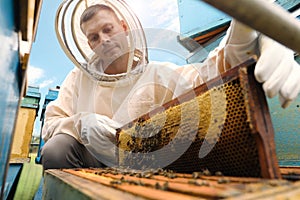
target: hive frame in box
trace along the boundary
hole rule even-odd
[[[232,103],[232,107],[227,108],[226,120],[230,112],[235,114],[233,110],[243,104],[244,106],[241,111],[242,125],[236,125],[236,122],[231,123],[229,118],[225,123],[220,137],[211,151],[205,158],[199,158],[199,149],[203,143],[203,138],[195,138],[192,144],[182,156],[172,163],[164,168],[173,170],[180,173],[186,173],[203,170],[207,169],[214,173],[220,171],[225,175],[232,176],[274,178],[281,178],[280,172],[276,155],[274,137],[274,132],[267,103],[264,93],[260,84],[256,81],[254,76],[255,58],[251,58],[240,65],[233,68],[222,74],[222,75],[203,84],[193,90],[197,97],[201,95],[215,87],[227,90],[232,90],[233,94],[227,96],[229,99],[226,105]],[[161,113],[163,109],[159,108],[156,110],[152,111],[125,125],[119,130],[117,135],[119,148],[117,152],[119,159],[119,163],[121,167],[130,167],[138,169],[143,169],[144,165],[138,163],[144,163],[141,161],[136,161],[137,158],[132,155],[139,151],[145,153],[145,150],[133,142],[132,138],[127,139],[131,129],[137,126],[141,127],[146,126],[145,122],[157,114]],[[194,96],[187,93],[163,105],[165,111],[182,103],[191,101]],[[134,141],[140,139],[139,144],[143,144],[150,138],[134,138]],[[236,98],[239,98],[239,103],[236,105]],[[234,98],[230,100],[230,96],[239,96]],[[233,131],[228,129],[233,129],[232,127],[236,128]],[[160,159],[157,157],[152,160]],[[232,87],[237,89],[229,89]],[[131,146],[128,146],[129,142]]]

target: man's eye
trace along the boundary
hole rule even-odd
[[[112,26],[108,26],[103,29],[103,33],[110,33],[112,31],[113,27]]]
[[[93,42],[97,41],[99,37],[96,35],[92,36],[88,39],[92,42]]]

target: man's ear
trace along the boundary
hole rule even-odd
[[[123,29],[126,33],[127,36],[128,34],[128,26],[124,20],[120,20],[121,24],[121,25]]]

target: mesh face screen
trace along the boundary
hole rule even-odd
[[[253,63],[251,69],[247,62],[242,70],[234,69],[223,76],[221,83],[219,78],[211,81],[209,87],[200,86],[194,90],[198,96],[180,103],[174,101],[165,106],[165,110],[154,115],[147,115],[143,116],[124,127],[119,131],[119,149],[118,153],[120,165],[136,169],[147,169],[160,167],[182,173],[189,173],[207,170],[214,173],[219,171],[228,176],[259,177],[277,177],[279,169],[277,163],[274,147],[272,123],[270,119],[264,95],[258,98],[263,93],[259,84],[253,81]],[[261,120],[265,122],[262,125],[257,122]],[[266,137],[267,142],[264,142]],[[272,170],[269,169],[273,166]]]

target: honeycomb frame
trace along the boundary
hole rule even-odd
[[[162,149],[173,141],[176,141],[177,146],[184,145],[187,138],[191,139],[190,145],[184,153],[177,159],[162,168],[173,170],[180,173],[192,173],[196,171],[208,171],[212,173],[221,172],[225,175],[229,176],[252,177],[275,178],[281,178],[280,172],[276,155],[274,137],[274,132],[267,102],[261,84],[256,81],[254,75],[255,59],[251,58],[242,64],[231,69],[221,75],[221,76],[211,80],[189,92],[163,105],[164,109],[159,108],[144,115],[122,127],[117,133],[118,147],[117,155],[120,167],[127,167],[135,169],[142,169],[157,168],[158,164],[169,157],[171,152],[179,149],[170,149],[157,155],[146,156],[147,154]],[[223,124],[210,125],[211,123],[220,121],[219,118],[218,110],[208,109],[204,106],[211,106],[212,102],[208,103],[207,98],[211,98],[214,94],[218,99],[219,91],[225,92],[225,101],[226,113],[224,113],[224,119]],[[208,140],[213,141],[214,147],[207,146],[209,153],[200,159],[199,154],[200,150]],[[177,109],[183,109],[183,105],[187,110],[193,114],[187,119],[183,120],[181,114]],[[143,137],[143,135],[155,132],[156,126],[161,130],[152,137]],[[199,122],[196,135],[190,134],[196,130],[191,130],[192,125]],[[213,126],[213,136],[207,137],[208,126]],[[165,117],[165,123],[163,127],[156,125],[162,120],[161,116]],[[195,105],[202,106],[201,112],[195,114]],[[184,133],[178,138],[175,134],[179,132]],[[212,110],[212,113],[207,113],[206,110]],[[192,95],[196,93],[196,97]]]

